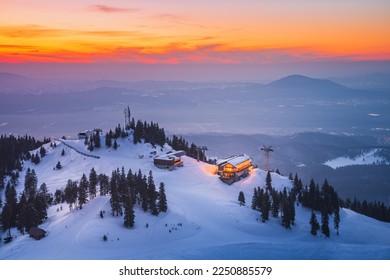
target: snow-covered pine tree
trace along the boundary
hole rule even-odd
[[[61,165],[60,161],[58,161],[55,168],[58,170],[62,169],[62,165]]]
[[[82,178],[81,176],[80,182],[78,188],[78,204],[80,208],[81,210],[82,208],[82,206],[88,202],[87,195],[88,195],[88,191],[89,183],[85,174],[83,172]]]
[[[159,190],[158,195],[158,208],[159,212],[167,212],[168,208],[166,195],[165,192],[165,184],[162,182],[160,182]]]
[[[268,220],[269,219],[270,205],[270,200],[269,195],[267,191],[265,191],[262,197],[261,208],[261,214],[262,222],[264,222]]]
[[[110,197],[111,211],[112,215],[114,215],[118,216],[123,214],[122,211],[121,203],[119,194],[118,190],[118,186],[119,174],[115,171],[113,171],[112,174],[110,181],[110,189],[111,199]]]
[[[131,195],[127,195],[124,199],[124,225],[126,228],[130,228],[134,227],[135,222],[135,218],[134,205]]]
[[[272,191],[272,179],[270,171],[267,171],[266,179],[266,183],[265,183],[267,191],[270,192]]]
[[[148,207],[152,215],[153,215],[157,216],[159,212],[157,206],[157,202],[158,194],[156,191],[155,185],[153,177],[152,171],[150,171],[148,176],[147,183],[147,195]]]
[[[327,213],[323,210],[322,212],[321,210],[321,231],[325,236],[327,239],[330,235],[329,222],[329,217]]]
[[[96,197],[98,181],[99,181],[98,178],[97,174],[94,168],[92,167],[89,174],[89,190],[88,188],[89,196],[90,200],[94,199]]]
[[[254,188],[254,190],[251,203],[251,207],[253,210],[257,210],[259,209],[258,205],[257,201],[258,203],[258,193],[256,188]]]
[[[240,206],[245,205],[245,197],[243,192],[241,190],[239,193],[238,200],[240,204]]]
[[[110,192],[110,188],[109,177],[107,175],[103,174],[99,174],[98,178],[100,189],[99,187],[100,196],[104,196],[108,194]]]
[[[77,182],[70,179],[67,182],[67,184],[64,191],[64,194],[65,202],[70,205],[69,206],[70,211],[72,210],[77,200],[78,196],[78,189]]]
[[[310,231],[313,236],[317,235],[317,232],[320,228],[320,226],[317,220],[316,215],[312,209],[311,216],[309,224],[311,225],[311,231]]]

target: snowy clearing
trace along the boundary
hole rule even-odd
[[[324,164],[334,169],[346,166],[355,165],[362,165],[383,164],[390,164],[390,163],[385,161],[385,159],[376,155],[376,153],[380,150],[378,149],[373,149],[355,158],[343,157],[339,157],[332,160],[327,160]]]

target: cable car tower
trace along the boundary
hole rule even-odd
[[[264,170],[266,171],[270,171],[270,165],[269,160],[270,152],[273,152],[272,146],[266,146],[262,145],[263,146],[259,149],[262,151],[263,151],[264,164]]]

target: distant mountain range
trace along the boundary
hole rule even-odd
[[[363,76],[342,78],[342,77],[327,79],[316,79],[300,75],[291,75],[274,81],[268,84],[243,82],[203,82],[167,81],[150,81],[128,82],[109,80],[75,80],[59,79],[31,78],[11,73],[0,72],[0,94],[44,94],[65,93],[75,91],[84,91],[104,87],[124,88],[142,90],[154,90],[163,88],[168,89],[184,89],[205,88],[260,87],[264,87],[270,89],[283,89],[316,90],[338,92],[353,89],[376,90],[383,91],[390,90],[390,74],[380,73],[375,73]]]

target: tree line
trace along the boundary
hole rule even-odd
[[[18,196],[14,186],[10,181],[7,185],[5,192],[5,199],[1,214],[1,222],[3,231],[8,231],[6,241],[12,240],[10,229],[16,227],[24,235],[32,226],[37,226],[47,219],[47,210],[53,201],[53,196],[48,191],[46,184],[42,183],[38,189],[38,179],[34,170],[34,169],[27,168],[25,178],[24,189]]]
[[[285,188],[281,191],[277,191],[272,185],[272,180],[271,173],[267,171],[265,186],[263,188],[259,187],[255,188],[253,194],[251,202],[251,208],[256,211],[260,212],[260,218],[262,222],[268,221],[270,217],[281,219],[281,225],[287,229],[291,229],[295,222],[295,205],[301,205],[312,210],[309,222],[311,226],[311,233],[316,236],[319,229],[325,237],[330,237],[329,218],[333,215],[333,226],[337,233],[339,233],[340,219],[340,211],[339,197],[333,187],[325,180],[321,187],[311,179],[309,186],[303,187],[302,182],[296,174],[294,179],[290,173],[290,179],[294,185],[289,191]],[[238,199],[241,205],[245,204],[245,199],[244,194],[240,191]],[[321,217],[321,225],[318,221],[316,212],[319,212]]]
[[[15,183],[19,175],[18,173],[22,170],[23,161],[29,160],[31,155],[29,151],[34,150],[46,143],[50,142],[50,139],[44,138],[44,140],[42,141],[37,140],[33,137],[28,135],[16,137],[12,135],[1,135],[0,138],[0,191],[5,188],[5,177],[10,176]]]
[[[93,167],[88,176],[84,173],[78,181],[69,179],[63,189],[57,189],[54,194],[49,193],[46,184],[42,183],[38,189],[38,179],[34,169],[27,168],[25,179],[24,189],[18,196],[14,185],[8,182],[5,192],[5,197],[4,206],[0,203],[1,213],[0,218],[3,231],[8,231],[6,242],[12,241],[11,232],[11,228],[16,227],[23,235],[32,227],[38,226],[47,219],[47,210],[49,206],[64,203],[68,203],[70,211],[77,209],[82,209],[84,205],[95,198],[98,193],[102,196],[110,195],[111,214],[114,216],[123,216],[125,227],[130,228],[134,226],[135,222],[134,206],[137,205],[145,212],[149,212],[156,216],[168,210],[167,200],[165,192],[165,184],[161,182],[157,191],[151,170],[147,176],[139,170],[133,173],[130,168],[126,174],[123,166],[121,170],[117,169],[112,172],[112,176],[110,177],[102,173],[98,175]]]
[[[54,195],[54,203],[61,203],[66,202],[69,206],[69,210],[78,209],[82,209],[84,205],[96,197],[98,185],[100,196],[110,195],[111,214],[114,216],[124,216],[124,227],[133,227],[135,222],[134,206],[137,205],[145,212],[149,212],[153,215],[157,216],[162,212],[166,212],[168,209],[164,183],[161,182],[157,192],[152,171],[149,172],[148,176],[139,170],[133,173],[130,168],[126,173],[123,167],[112,171],[111,177],[102,173],[98,175],[92,167],[88,177],[84,173],[79,181],[69,180],[68,181],[64,190],[57,189]]]
[[[186,140],[181,136],[179,137],[173,134],[172,139],[167,138],[165,142],[175,150],[182,150],[186,152],[187,156],[189,156],[195,159],[198,159],[198,155],[200,161],[206,161],[206,157],[203,151],[197,148],[200,148],[194,143],[189,144],[187,140]]]
[[[379,201],[369,202],[366,200],[361,201],[355,198],[353,200],[349,199],[343,200],[341,200],[341,207],[347,208],[352,210],[363,215],[385,222],[390,222],[390,206],[386,207],[384,203]]]
[[[131,132],[133,135],[133,143],[136,144],[141,143],[142,139],[146,143],[152,144],[153,146],[158,145],[162,146],[166,143],[175,150],[184,150],[188,156],[203,161],[207,161],[204,151],[197,148],[200,148],[194,143],[189,144],[182,136],[179,137],[173,134],[172,139],[166,136],[164,128],[160,128],[158,123],[151,121],[150,123],[140,120],[135,121],[132,117],[130,122],[125,128],[118,124],[115,129],[110,129],[105,135],[104,141],[107,148],[113,147],[116,151],[118,147],[117,138],[127,138]],[[92,151],[101,146],[100,133],[96,132],[89,137],[91,138],[86,138],[84,144],[88,146],[88,150]],[[127,107],[129,113],[131,108]]]

